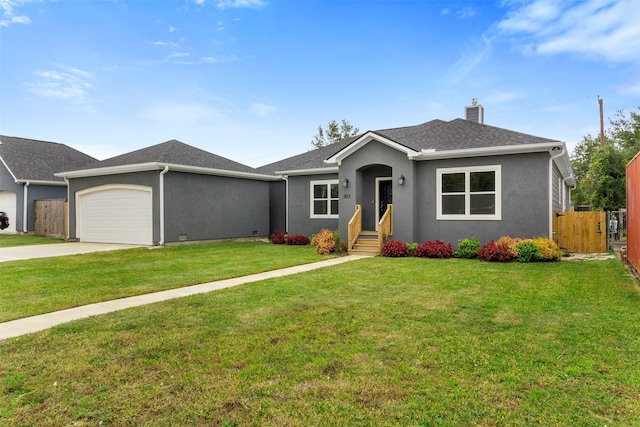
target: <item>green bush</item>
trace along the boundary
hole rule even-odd
[[[458,248],[454,251],[453,256],[457,258],[467,258],[469,259],[478,257],[478,251],[481,247],[481,243],[477,239],[473,238],[474,239],[464,239],[458,243]]]
[[[540,260],[541,258],[540,252],[538,248],[532,240],[524,240],[517,244],[518,262],[534,262]]]

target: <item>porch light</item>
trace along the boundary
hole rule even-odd
[[[349,182],[348,178],[345,178],[343,181],[343,187],[346,188],[348,187]]]
[[[405,181],[405,179],[404,175],[402,175],[400,176],[398,181],[399,185],[404,185]]]

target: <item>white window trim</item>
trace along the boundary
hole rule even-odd
[[[501,220],[501,195],[502,191],[501,182],[501,165],[489,165],[485,166],[479,166],[452,168],[436,168],[436,220]],[[470,215],[470,185],[469,174],[473,172],[495,172],[495,182],[496,186],[495,193],[495,214],[491,215]],[[442,214],[442,174],[465,173],[465,215],[452,215]],[[484,194],[494,194],[492,192]]]
[[[332,184],[339,185],[339,180],[335,179],[336,180],[322,180],[310,181],[310,192],[309,196],[310,202],[310,218],[315,219],[338,219],[340,214],[314,214],[314,185],[327,185],[328,203],[328,212],[332,211],[331,210],[331,201],[335,200],[339,202],[339,197],[332,199],[331,196],[331,189],[330,187]]]

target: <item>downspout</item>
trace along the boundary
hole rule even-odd
[[[553,163],[555,159],[560,157],[565,154],[565,149],[564,144],[559,153],[550,157],[549,162],[549,184],[548,188],[549,194],[549,213],[548,217],[549,225],[549,238],[553,240],[553,190],[552,192],[553,184]]]
[[[70,230],[69,217],[68,208],[67,211],[67,215],[65,219],[67,223],[67,231],[66,240],[68,241],[70,238]],[[64,181],[66,182],[67,186],[67,199],[68,207],[70,204],[70,196],[69,181],[67,177],[64,177]],[[75,207],[75,202],[74,205]]]
[[[159,177],[159,191],[160,195],[159,199],[160,209],[159,215],[160,229],[160,240],[158,243],[159,246],[163,246],[165,242],[165,219],[164,204],[165,206],[164,199],[164,175],[169,171],[169,167],[167,164],[164,169],[160,172]]]
[[[574,178],[574,177],[573,173],[566,178],[564,178],[562,182],[563,184],[563,193],[566,186],[566,184],[565,184],[567,180]],[[563,196],[563,210],[566,211],[567,211],[566,202],[567,199],[566,194],[564,198]],[[571,186],[569,189],[568,195],[568,199],[570,202],[571,198],[571,188],[572,190]]]
[[[28,188],[30,184],[30,181],[25,181],[23,192],[23,233],[27,234],[28,230],[27,226],[28,214]]]
[[[285,232],[290,229],[289,228],[289,185],[288,176],[283,174],[282,178],[284,179],[285,183]]]

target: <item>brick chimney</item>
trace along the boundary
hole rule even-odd
[[[484,110],[482,106],[478,104],[478,99],[473,97],[472,101],[472,105],[465,107],[465,120],[471,121],[482,124],[484,123]]]

